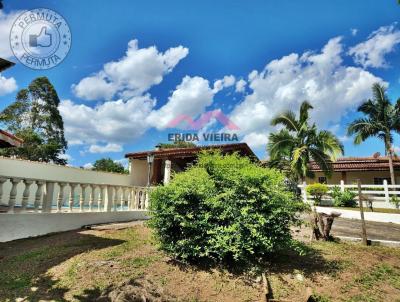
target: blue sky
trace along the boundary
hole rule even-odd
[[[4,0],[5,9],[0,14],[0,56],[15,60],[8,48],[8,32],[14,18],[22,11],[39,7],[50,8],[63,15],[70,27],[72,35],[72,47],[66,59],[55,68],[43,71],[32,70],[20,64],[0,75],[0,111],[14,100],[17,89],[27,86],[35,77],[46,75],[55,86],[62,102],[60,109],[63,115],[69,147],[68,152],[70,165],[82,166],[104,156],[119,160],[128,152],[152,149],[157,142],[166,142],[168,133],[182,131],[166,127],[168,121],[181,114],[195,118],[206,111],[219,109],[239,127],[239,138],[249,143],[260,158],[264,158],[268,133],[275,130],[269,125],[270,118],[284,109],[296,109],[305,97],[316,107],[312,116],[319,126],[333,131],[345,142],[345,156],[368,156],[377,151],[383,152],[382,143],[372,139],[357,147],[344,135],[347,123],[358,116],[355,110],[362,100],[370,96],[370,85],[378,80],[387,83],[389,96],[395,101],[400,95],[399,71],[400,55],[400,28],[398,23],[400,8],[395,0],[373,1],[171,1],[44,1]],[[221,124],[210,122],[203,131],[223,131]],[[396,136],[396,146],[400,146]]]

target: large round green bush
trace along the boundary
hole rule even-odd
[[[255,261],[283,248],[287,248],[292,242],[290,226],[299,221],[296,213],[300,206],[293,194],[286,189],[283,175],[278,171],[257,166],[248,159],[235,154],[223,156],[218,153],[204,153],[199,156],[197,163],[184,172],[176,174],[169,185],[157,187],[151,194],[151,201],[152,217],[149,223],[154,229],[163,250],[177,258],[190,261],[204,259],[212,259],[217,262],[224,261]]]

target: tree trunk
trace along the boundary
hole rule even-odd
[[[395,178],[393,164],[393,154],[392,149],[390,144],[389,146],[389,151],[388,149],[389,159],[389,166],[390,172],[391,184],[394,185],[395,185]]]

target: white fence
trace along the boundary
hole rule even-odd
[[[148,210],[150,203],[149,195],[151,188],[134,185],[132,175],[128,175],[91,171],[82,169],[0,157],[0,242],[41,235],[56,232],[76,229],[84,225],[102,223],[126,221],[130,220],[147,219]]]
[[[372,202],[373,207],[378,208],[397,208],[396,204],[392,202],[393,196],[396,196],[400,201],[400,185],[389,185],[385,179],[383,185],[379,185],[361,184],[361,193],[368,201]],[[327,185],[329,189],[328,194],[324,197],[322,201],[322,205],[332,205],[332,199],[329,194],[334,187],[339,187],[342,192],[346,189],[357,193],[356,199],[358,203],[358,185],[356,184],[349,185],[344,183],[343,179],[339,185]],[[304,182],[303,184],[298,186],[301,190],[302,197],[304,202],[310,202],[313,198],[307,194],[306,190],[307,184]]]
[[[70,212],[77,211],[82,212],[87,211],[91,212],[96,211],[100,212],[107,211],[146,210],[149,204],[149,188],[145,187],[129,186],[119,186],[101,183],[90,183],[70,182],[40,179],[10,177],[8,176],[0,175],[0,200],[1,212],[14,213],[33,213]]]

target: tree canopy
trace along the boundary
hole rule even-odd
[[[32,81],[28,87],[20,90],[17,94],[15,102],[6,107],[0,114],[0,122],[4,125],[6,129],[24,140],[23,146],[16,148],[2,149],[1,154],[5,156],[13,156],[34,161],[51,162],[64,165],[68,162],[63,157],[67,148],[67,143],[64,136],[64,125],[62,117],[58,109],[60,101],[56,91],[54,87],[46,77],[39,77]]]
[[[373,98],[366,101],[358,107],[358,112],[363,113],[365,117],[358,118],[348,125],[348,135],[354,135],[354,143],[359,144],[372,137],[376,137],[384,142],[385,152],[389,157],[389,165],[390,169],[391,183],[395,185],[395,181],[393,165],[393,132],[400,133],[400,99],[393,105],[387,96],[385,87],[376,82],[372,88]]]
[[[128,172],[121,163],[117,162],[116,162],[110,158],[103,158],[95,161],[95,162],[92,169],[96,171],[112,172],[117,173],[121,173],[128,174]]]
[[[318,129],[315,123],[310,124],[309,110],[314,108],[306,100],[300,105],[299,117],[292,111],[287,111],[275,117],[271,122],[272,126],[281,125],[284,127],[276,133],[270,133],[267,149],[270,155],[269,165],[276,168],[288,172],[287,175],[296,180],[308,177],[314,178],[314,174],[310,169],[309,162],[314,161],[328,176],[332,171],[332,166],[331,162],[339,155],[344,154],[344,147],[337,137],[329,131]]]

